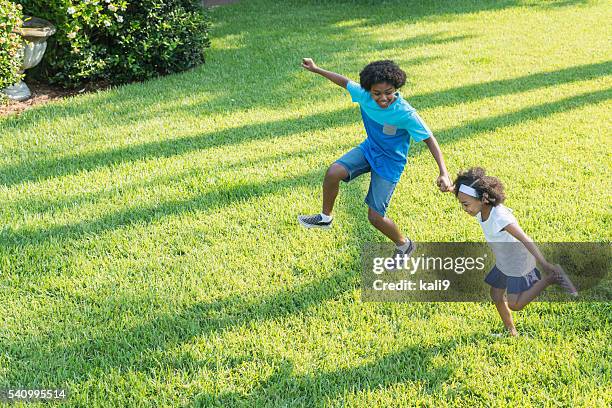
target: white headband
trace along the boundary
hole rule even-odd
[[[475,198],[479,198],[479,194],[478,194],[477,190],[470,186],[463,184],[461,184],[459,188],[459,192],[462,192],[466,194]]]

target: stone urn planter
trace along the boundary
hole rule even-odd
[[[47,46],[47,39],[56,32],[55,28],[49,21],[39,18],[25,16],[23,26],[16,31],[23,37],[23,46],[21,50],[22,61],[22,69],[20,73],[22,73],[27,69],[34,67],[41,61]],[[3,90],[10,100],[23,101],[31,98],[31,92],[25,82],[21,81],[14,85],[8,87]]]

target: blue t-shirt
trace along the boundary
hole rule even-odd
[[[357,83],[350,80],[347,85],[347,89],[351,96],[353,102],[359,103],[367,138],[359,146],[373,170],[383,178],[391,182],[398,182],[405,166],[411,138],[417,142],[424,140],[432,136],[432,132],[420,117],[414,108],[405,101],[397,91],[396,98],[393,103],[383,110],[372,98],[369,92],[364,89]]]

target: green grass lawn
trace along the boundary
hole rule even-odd
[[[341,187],[332,231],[303,230],[296,224],[296,215],[320,211],[322,177],[328,165],[365,138],[359,112],[345,91],[299,67],[301,57],[312,57],[321,66],[356,79],[364,64],[383,57],[396,60],[410,76],[402,92],[436,134],[451,173],[480,164],[506,183],[507,204],[535,241],[612,241],[611,125],[612,6],[606,1],[303,1],[246,0],[213,10],[213,43],[206,64],[190,72],[73,98],[0,119],[0,387],[69,388],[68,406],[305,406],[609,407],[612,402],[612,307],[610,303],[537,303],[514,315],[521,338],[491,338],[503,327],[492,303],[363,303],[360,299],[360,245],[385,240],[368,222],[364,202],[369,176]],[[423,143],[415,145],[388,212],[406,234],[418,241],[481,241],[483,237],[479,225],[461,210],[453,196],[436,191],[436,165]]]

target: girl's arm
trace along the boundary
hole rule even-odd
[[[346,88],[348,83],[349,79],[339,74],[319,68],[312,59],[308,58],[303,58],[302,63],[302,67],[310,71],[321,75],[337,85]]]
[[[508,225],[503,229],[506,231],[518,240],[523,243],[527,250],[529,251],[548,273],[552,273],[556,272],[556,266],[550,263],[546,260],[536,244],[532,240],[522,229],[517,223],[513,223]]]
[[[443,157],[443,156],[436,139],[433,135],[423,141],[428,147],[438,166],[439,170],[439,175],[436,182],[441,192],[446,192],[451,191],[452,184],[450,180],[449,176]]]

